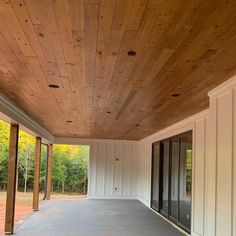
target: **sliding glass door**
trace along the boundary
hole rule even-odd
[[[177,221],[178,219],[178,201],[179,191],[178,187],[179,169],[179,139],[177,138],[172,138],[171,141],[171,146],[170,165],[170,189],[170,219],[171,217],[173,221]]]
[[[186,135],[186,136],[180,138],[180,148],[181,146],[180,155],[180,160],[179,181],[179,222],[183,228],[185,228],[190,229],[191,223],[191,204],[192,176],[192,139],[190,136]]]
[[[189,232],[191,227],[191,201],[192,179],[192,132],[188,132],[153,144],[152,171],[152,197],[151,202],[152,208],[159,212],[164,216],[184,229]]]

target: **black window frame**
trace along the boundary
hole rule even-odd
[[[178,139],[179,143],[179,157],[180,159],[181,151],[181,137],[188,136],[186,135],[191,135],[192,139],[192,151],[193,149],[193,131],[192,129],[185,132],[160,140],[157,141],[152,143],[152,147],[151,168],[151,198],[150,205],[151,209],[152,209],[160,214],[164,217],[171,221],[173,223],[181,228],[188,233],[191,233],[191,228],[192,226],[190,221],[190,228],[187,227],[179,221],[179,204],[180,198],[179,200],[180,190],[180,161],[179,159],[178,178],[178,204],[177,202],[178,207],[177,220],[172,217],[170,217],[171,195],[171,168],[172,156],[171,139]],[[169,170],[168,177],[168,215],[161,213],[160,208],[161,201],[162,195],[162,191],[160,191],[161,186],[160,184],[163,180],[163,174],[161,174],[162,170],[161,169],[161,158],[163,155],[163,149],[161,146],[161,143],[165,141],[169,141],[169,167],[168,172]],[[152,206],[153,198],[153,189],[154,167],[153,162],[154,164],[154,147],[156,144],[160,144],[159,164],[159,193],[158,206],[157,208]],[[192,199],[193,191],[191,191],[191,219],[192,217]],[[191,183],[193,183],[193,175],[192,173],[192,178]],[[192,157],[192,161],[193,163],[193,159]]]

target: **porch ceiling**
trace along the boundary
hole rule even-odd
[[[236,73],[236,1],[230,0],[225,1],[197,0],[193,1],[177,0],[43,0],[1,0],[0,5],[0,90],[47,129],[55,136],[91,138],[140,139],[184,118],[202,110],[208,106],[207,92]],[[51,88],[47,85],[58,85],[60,88]]]

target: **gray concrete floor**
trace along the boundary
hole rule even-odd
[[[59,201],[52,201],[47,202],[41,206],[39,211],[34,214],[15,230],[15,235],[18,236],[182,236],[184,235],[171,225],[142,204],[138,201],[134,200],[101,200]]]

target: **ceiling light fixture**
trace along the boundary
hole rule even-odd
[[[131,50],[129,51],[128,52],[128,56],[136,56],[136,52]]]
[[[51,88],[59,88],[59,86],[55,84],[49,84],[48,86]]]
[[[174,97],[179,97],[181,95],[179,93],[175,93],[170,96]]]

